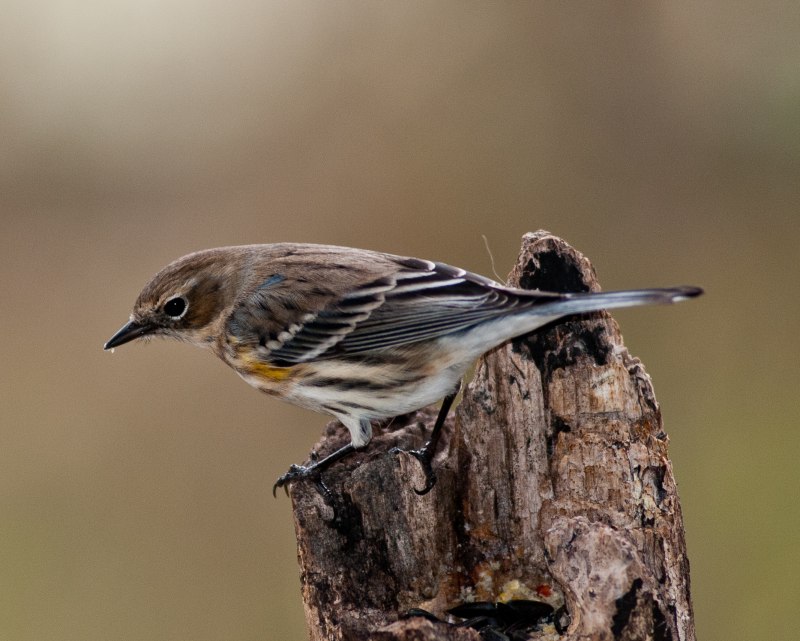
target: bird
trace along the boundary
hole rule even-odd
[[[673,303],[701,295],[701,287],[685,286],[618,291],[561,293],[511,288],[478,274],[439,262],[350,247],[297,243],[274,243],[204,249],[179,258],[154,275],[138,295],[128,321],[103,346],[108,351],[134,340],[159,336],[179,340],[211,351],[254,388],[298,406],[333,416],[349,430],[350,443],[308,466],[294,465],[276,481],[272,491],[303,479],[314,479],[323,488],[320,475],[331,464],[370,443],[373,421],[399,416],[442,400],[430,438],[422,448],[407,451],[419,460],[425,474],[425,486],[416,493],[427,494],[437,481],[432,463],[443,424],[469,367],[480,355],[513,338],[530,333],[566,315],[639,305]]]

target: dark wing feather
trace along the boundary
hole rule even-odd
[[[344,354],[355,354],[413,343],[463,331],[485,321],[505,315],[520,307],[529,307],[538,300],[551,301],[558,295],[543,293],[515,293],[488,279],[442,264],[413,259],[413,264],[401,264],[400,269],[391,277],[384,277],[357,288],[308,320],[279,346],[269,352],[268,359],[281,364],[293,364],[321,358],[331,358]]]
[[[286,364],[294,364],[311,360],[321,357],[354,331],[358,323],[369,318],[373,311],[384,303],[385,292],[391,289],[394,285],[393,279],[383,277],[358,288],[341,298],[333,305],[307,318],[305,322],[287,335],[279,336],[280,345],[265,345],[269,350],[269,360]]]

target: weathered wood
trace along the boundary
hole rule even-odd
[[[480,640],[476,631],[417,618],[398,619],[409,608],[422,608],[446,619],[445,609],[470,600],[493,601],[531,597],[567,607],[569,627],[562,636],[551,626],[534,638],[695,640],[682,518],[660,413],[650,380],[639,361],[627,353],[615,321],[605,312],[569,317],[490,352],[478,362],[474,377],[446,431],[435,465],[439,480],[432,492],[420,498],[410,488],[422,486],[423,478],[416,459],[388,453],[391,446],[420,447],[436,415],[431,407],[381,427],[367,450],[337,464],[324,477],[335,498],[335,506],[327,505],[311,483],[292,486],[302,588],[311,640]],[[525,235],[520,258],[508,281],[513,285],[555,291],[581,291],[599,289],[594,271],[586,258],[547,231]],[[332,422],[316,449],[323,456],[348,441],[346,430]]]

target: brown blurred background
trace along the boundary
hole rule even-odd
[[[707,287],[705,298],[675,307],[617,312],[629,349],[644,360],[662,405],[685,516],[698,630],[700,639],[788,639],[794,637],[800,583],[797,377],[800,233],[800,16],[796,2],[626,3],[327,2],[131,0],[81,2],[5,0],[0,23],[0,210],[2,214],[2,367],[0,441],[0,638],[12,640],[299,640],[305,638],[289,500],[269,495],[274,478],[305,457],[326,419],[261,396],[210,356],[186,346],[161,342],[102,353],[102,343],[123,323],[142,284],[165,263],[191,250],[220,245],[288,240],[336,243],[433,258],[492,275],[485,234],[502,277],[510,270],[523,232],[546,227],[590,256],[606,289],[691,283]]]

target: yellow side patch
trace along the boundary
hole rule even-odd
[[[245,367],[249,373],[256,376],[274,381],[282,381],[290,377],[292,371],[292,367],[278,367],[255,361],[249,361],[245,363]]]
[[[275,382],[284,381],[292,375],[294,367],[280,367],[271,365],[262,361],[257,358],[249,351],[239,349],[237,353],[238,367],[245,371],[250,375],[263,379]]]

